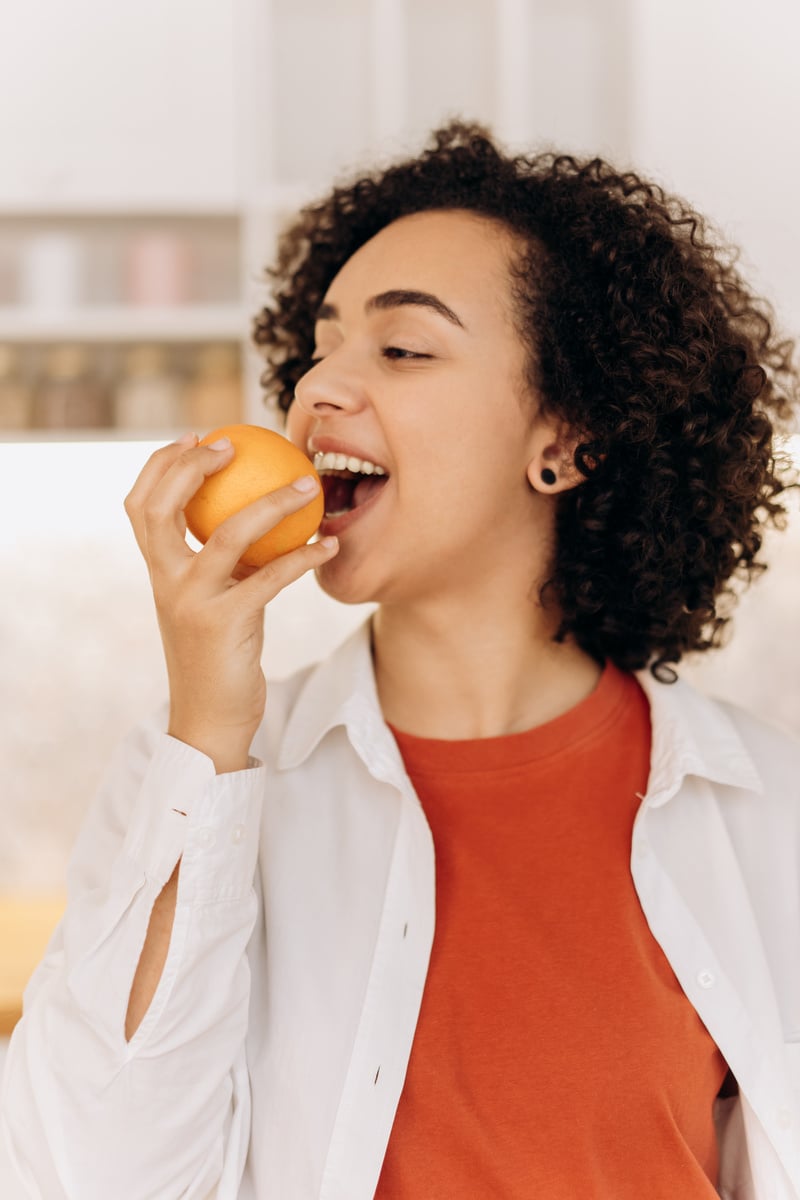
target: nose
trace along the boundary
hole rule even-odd
[[[353,374],[333,365],[327,366],[327,359],[323,359],[301,378],[295,388],[295,405],[309,416],[316,417],[338,413],[359,411],[366,403],[366,396],[363,386]]]

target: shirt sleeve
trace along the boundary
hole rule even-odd
[[[31,1196],[54,1200],[228,1199],[236,1196],[249,1141],[250,1097],[244,1050],[250,982],[246,948],[257,916],[254,885],[265,769],[252,759],[247,770],[217,776],[210,758],[165,734],[156,722],[135,730],[114,759],[78,839],[67,873],[68,904],[63,918],[25,992],[23,1016],[12,1036],[5,1069],[2,1110],[11,1157]],[[181,863],[174,924],[167,959],[154,999],[130,1043],[124,1031],[129,994],[154,902],[180,859]]]

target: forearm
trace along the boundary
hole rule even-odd
[[[177,864],[169,880],[160,893],[154,905],[150,918],[145,942],[132,985],[125,1022],[125,1036],[128,1041],[134,1036],[155,994],[167,958],[174,920],[180,864]]]

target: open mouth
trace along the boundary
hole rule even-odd
[[[384,467],[372,462],[338,453],[316,453],[314,460],[314,466],[321,479],[325,501],[325,518],[333,518],[341,516],[363,506],[377,495],[390,478]]]

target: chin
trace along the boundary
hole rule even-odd
[[[320,588],[330,597],[341,603],[351,605],[377,603],[379,599],[374,588],[369,587],[363,577],[359,580],[359,573],[348,569],[345,563],[340,563],[338,554],[335,558],[325,563],[314,572]]]

